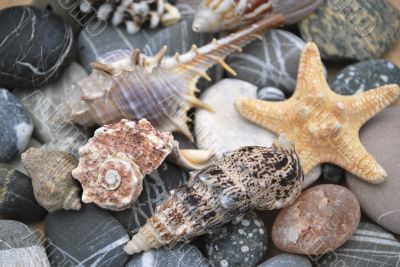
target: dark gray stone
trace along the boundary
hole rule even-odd
[[[93,24],[89,24],[79,33],[78,42],[79,54],[82,66],[90,73],[92,69],[90,63],[94,62],[99,58],[109,52],[116,50],[128,50],[133,51],[137,48],[142,50],[146,44],[160,29],[149,30],[145,29],[135,34],[128,34],[123,27],[116,27],[109,23],[98,29],[93,29]]]
[[[69,63],[73,46],[73,35],[71,27],[64,22],[60,17],[46,10],[42,10],[35,7],[25,6],[6,8],[0,11],[0,25],[8,25],[0,28],[0,40],[2,40],[0,47],[0,85],[9,89],[26,87],[30,88],[43,85],[48,82],[57,78],[61,70]]]
[[[264,87],[266,88],[262,88],[257,91],[257,98],[262,100],[269,101],[283,101],[286,99],[285,95],[280,89],[272,87]]]
[[[261,264],[257,267],[312,267],[312,265],[308,258],[304,256],[297,255],[285,253],[286,254],[281,254],[272,258]]]
[[[239,74],[234,78],[250,82],[259,88],[266,87],[274,87],[279,88],[289,94],[293,93],[295,86],[297,77],[299,61],[302,50],[305,45],[304,41],[295,35],[289,32],[281,30],[272,30],[267,32],[263,35],[261,40],[255,40],[244,48],[242,53],[237,53],[227,57],[227,63]],[[229,73],[228,76],[233,77]]]
[[[47,212],[37,202],[34,196],[31,179],[22,173],[5,164],[0,163],[0,218],[4,219],[19,220],[17,221],[32,222],[42,220]]]
[[[346,95],[351,95],[364,92],[374,88],[389,84],[400,84],[400,68],[390,62],[380,59],[374,59],[354,64],[347,67],[338,73],[334,79],[329,83],[332,90],[339,94]]]
[[[322,173],[321,178],[327,182],[337,184],[341,183],[345,176],[345,171],[341,168],[335,165],[331,164],[323,164],[322,167]]]
[[[82,209],[78,211],[56,211],[47,215],[45,221],[45,230],[48,243],[46,247],[51,266],[91,266],[114,267],[125,266],[130,257],[123,250],[123,246],[129,241],[129,237],[126,231],[120,223],[107,211],[103,210],[96,206],[92,205],[83,205]]]
[[[400,130],[400,107],[389,107],[378,114],[366,123],[360,131],[360,140],[366,149],[377,161],[385,170],[387,174],[383,183],[377,185],[367,183],[350,173],[346,173],[346,181],[348,186],[358,198],[362,211],[370,217],[374,222],[396,234],[400,234],[400,175],[399,171],[400,161],[400,140],[398,137]]]
[[[343,245],[334,251],[322,256],[318,261],[318,266],[323,267],[335,267],[339,266],[344,267],[391,267],[400,266],[400,244],[391,233],[374,224],[370,223],[361,222],[353,236]]]
[[[363,60],[382,57],[383,53],[392,47],[397,41],[400,36],[400,11],[388,1],[362,0],[330,0],[325,2],[312,14],[300,22],[300,27],[301,35],[304,40],[316,43],[323,59],[338,60],[344,59]]]
[[[261,219],[254,213],[247,214],[242,220],[238,222],[236,221],[229,223],[221,228],[219,231],[205,237],[206,248],[207,256],[211,265],[223,267],[232,266],[248,266],[246,267],[256,266],[258,262],[262,259],[267,249],[267,231],[265,226]]]
[[[19,154],[23,152],[29,142],[33,129],[33,124],[28,111],[22,104],[18,98],[5,89],[0,89],[0,139],[0,162],[8,162],[15,158]]]
[[[20,222],[9,220],[0,220],[0,266],[38,266],[45,267],[50,266],[43,243],[40,238],[41,238],[42,232],[34,231],[24,224]]]
[[[209,266],[207,259],[205,259],[199,250],[194,246],[186,244],[177,244],[176,246],[170,249],[170,248],[163,247],[159,249],[152,249],[146,252],[141,253],[133,256],[126,266],[127,267],[190,267],[205,267]]]
[[[143,181],[143,190],[138,199],[131,208],[123,211],[113,212],[113,214],[127,230],[130,235],[135,234],[141,226],[145,224],[148,218],[154,214],[156,206],[169,196],[169,191],[184,184],[187,179],[186,173],[181,169],[173,164],[163,163],[157,170],[149,175],[147,175]]]

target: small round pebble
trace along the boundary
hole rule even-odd
[[[267,249],[267,230],[261,219],[255,213],[251,213],[243,217],[243,219],[239,221],[235,221],[224,226],[218,231],[210,235],[206,236],[205,240],[207,257],[208,257],[210,265],[215,267],[242,266],[250,267],[257,265],[263,257]]]
[[[24,151],[30,139],[33,129],[33,125],[28,111],[21,103],[18,98],[5,89],[0,89],[0,139],[0,162],[8,162],[14,159],[16,156]]]
[[[0,218],[15,220],[26,222],[35,222],[43,219],[47,212],[47,211],[38,204],[34,196],[31,178],[16,170],[8,165],[0,163]]]
[[[73,35],[71,27],[64,22],[62,18],[46,10],[42,10],[36,7],[28,6],[18,6],[5,9],[0,11],[0,25],[8,25],[0,28],[0,86],[10,89],[18,88],[19,89],[24,87],[29,88],[42,85],[52,80],[56,79],[61,70],[68,64],[73,50]]]
[[[308,258],[304,256],[289,254],[285,253],[274,257],[259,265],[258,267],[312,267],[312,265]]]
[[[332,90],[341,95],[351,95],[359,93],[385,85],[392,84],[400,84],[400,68],[391,62],[380,59],[374,59],[350,65],[337,74],[330,84]]]
[[[273,225],[272,232],[272,239],[276,247],[284,251],[297,254],[316,255],[320,255],[337,248],[349,239],[356,229],[360,221],[360,207],[357,199],[351,191],[344,187],[336,185],[326,184],[313,187],[303,192],[294,204],[281,210],[276,219]]]
[[[42,240],[40,240],[42,233],[34,231],[24,224],[20,222],[11,220],[0,220],[0,266],[8,267],[19,266],[32,267],[36,266],[45,267],[50,267],[50,266]]]
[[[280,89],[273,87],[266,87],[258,90],[257,94],[257,98],[262,100],[269,101],[283,101],[286,99],[285,95]]]
[[[135,255],[134,254],[132,258],[125,267],[205,267],[209,266],[207,259],[203,257],[201,253],[195,246],[187,244],[182,244],[178,243],[175,247],[171,248],[166,247],[162,247],[158,249],[152,249],[148,251]]]

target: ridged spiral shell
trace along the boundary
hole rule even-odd
[[[285,19],[285,24],[291,24],[296,23],[316,9],[322,2],[322,0],[203,0],[200,4],[193,23],[193,30],[197,32],[217,32],[235,29],[241,26],[249,24],[265,16],[276,14],[282,14]]]
[[[79,181],[83,188],[82,202],[87,203],[93,202],[104,209],[115,210],[122,210],[130,207],[142,191],[142,181],[145,175],[151,173],[154,169],[158,168],[165,158],[172,151],[173,141],[172,133],[166,132],[160,132],[154,129],[152,125],[145,118],[137,122],[126,120],[122,120],[118,123],[103,126],[95,131],[94,137],[90,138],[87,144],[80,148],[79,153],[80,157],[78,167],[72,171],[73,177]]]
[[[283,20],[282,16],[274,16],[258,22],[244,29],[218,40],[214,40],[210,43],[199,48],[194,45],[190,51],[182,55],[178,53],[172,57],[164,57],[167,48],[165,47],[152,57],[144,56],[138,49],[132,52],[119,50],[106,55],[98,62],[92,64],[93,72],[86,78],[78,82],[73,94],[65,101],[72,109],[71,120],[83,126],[89,126],[97,124],[102,125],[116,122],[122,119],[137,120],[144,118],[148,119],[157,129],[164,131],[179,131],[192,139],[191,134],[187,126],[187,111],[193,107],[211,109],[194,96],[197,91],[196,84],[200,77],[210,79],[206,73],[207,69],[217,63],[229,71],[234,72],[223,60],[227,55],[240,50],[245,45],[256,38],[260,38],[260,34],[273,27],[281,25]]]
[[[36,200],[39,204],[50,212],[63,209],[68,210],[77,210],[81,209],[81,206],[79,193],[80,189],[73,178],[71,172],[78,164],[78,160],[72,155],[66,152],[34,148],[31,148],[24,152],[21,156],[23,166],[30,176],[32,180],[33,189]]]
[[[165,245],[173,246],[179,241],[187,242],[195,237],[214,230],[235,218],[245,214],[254,209],[265,210],[279,208],[289,205],[299,196],[304,178],[297,154],[295,152],[294,147],[282,135],[270,148],[253,146],[244,147],[228,153],[219,159],[212,165],[200,171],[192,172],[188,183],[181,187],[171,191],[171,196],[156,208],[156,212],[138,232],[124,248],[129,255]]]

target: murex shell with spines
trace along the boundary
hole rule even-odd
[[[299,21],[304,17],[313,12],[322,2],[322,0],[202,0],[193,22],[193,31],[198,32],[218,32],[226,30],[232,30],[244,25],[250,24],[259,19],[266,16],[270,16],[275,14],[279,14],[283,15],[285,24],[293,24]]]
[[[80,189],[72,176],[71,172],[78,164],[78,160],[72,155],[66,152],[34,148],[30,148],[20,156],[25,169],[29,174],[31,176],[34,194],[36,199],[39,204],[50,212],[62,209],[71,210],[77,210],[81,209],[81,206],[79,193]]]
[[[72,171],[72,176],[81,183],[83,190],[82,201],[85,203],[94,203],[103,208],[116,211],[125,209],[131,206],[142,191],[142,183],[144,176],[158,168],[172,149],[173,143],[173,137],[171,133],[167,132],[160,132],[154,129],[152,125],[145,119],[136,122],[123,119],[118,123],[103,126],[95,131],[94,137],[90,138],[87,144],[80,148],[79,153],[80,157],[78,167]]]
[[[265,210],[280,208],[291,204],[299,196],[304,178],[297,154],[295,152],[294,147],[284,136],[280,136],[270,148],[253,146],[243,147],[228,153],[216,160],[214,164],[202,170],[191,172],[189,181],[183,186],[171,191],[171,196],[156,208],[156,212],[138,232],[124,248],[128,254],[132,254],[166,245],[173,246],[180,241],[188,242],[195,237],[215,230],[226,223],[249,212],[254,209]]]
[[[132,52],[118,50],[106,55],[96,63],[92,63],[93,70],[92,74],[77,83],[76,93],[66,100],[72,111],[71,118],[73,122],[86,126],[98,124],[102,125],[116,122],[122,119],[138,120],[145,117],[158,129],[165,131],[179,131],[191,138],[191,134],[187,126],[187,111],[193,107],[212,109],[200,101],[195,95],[198,90],[195,85],[200,77],[209,79],[206,70],[217,63],[230,72],[235,73],[223,60],[227,55],[240,50],[245,45],[267,30],[282,24],[283,20],[282,16],[276,15],[262,20],[237,32],[198,48],[194,44],[190,51],[182,55],[178,53],[172,57],[164,57],[167,47],[162,48],[153,58],[141,54],[139,50]]]

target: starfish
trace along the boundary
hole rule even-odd
[[[271,102],[260,100],[240,98],[235,100],[235,108],[243,117],[278,134],[284,133],[295,142],[296,151],[299,155],[301,164],[305,174],[318,164],[327,162],[335,164],[350,172],[369,183],[382,183],[387,173],[366,150],[361,143],[359,137],[359,130],[365,122],[398,98],[400,94],[400,89],[398,85],[387,85],[359,94],[351,96],[338,95],[331,90],[325,79],[323,66],[317,46],[313,43],[308,43],[303,50],[300,61],[296,88],[292,97],[284,102]]]

